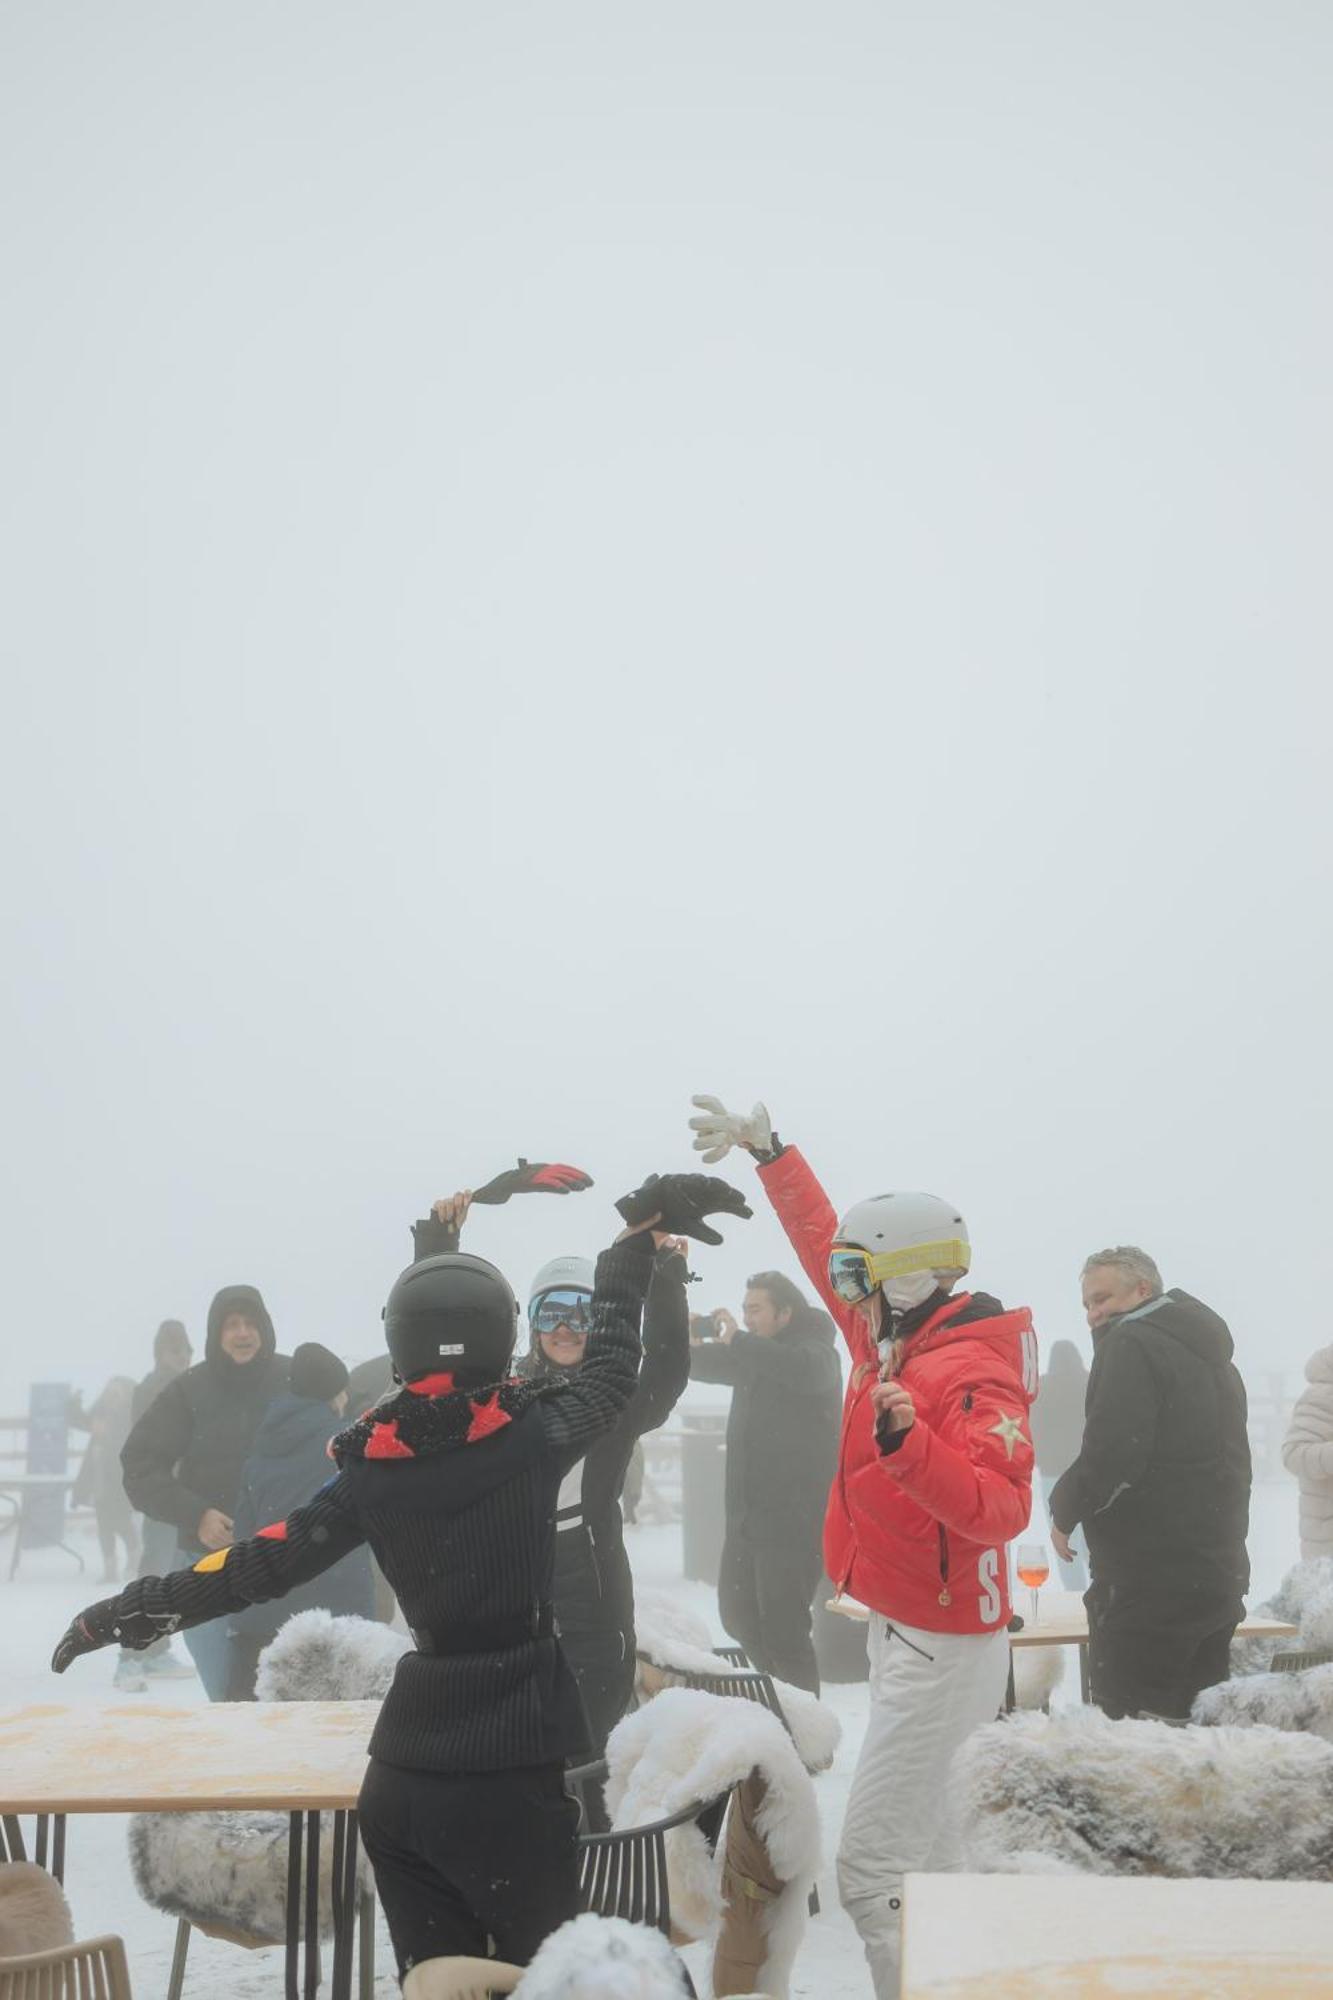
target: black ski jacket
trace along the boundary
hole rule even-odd
[[[458,1773],[558,1763],[588,1753],[587,1727],[577,1686],[557,1639],[552,1601],[557,1494],[567,1472],[617,1420],[632,1395],[640,1358],[639,1324],[653,1269],[652,1235],[644,1231],[605,1251],[597,1261],[592,1330],[584,1363],[573,1380],[506,1383],[436,1394],[404,1387],[333,1441],[338,1473],[312,1500],[250,1539],[204,1557],[190,1570],[135,1581],[117,1599],[118,1620],[132,1645],[285,1595],[368,1542],[406,1616],[416,1647],[401,1659],[371,1737],[372,1756],[405,1769]]]
[[[1251,1477],[1245,1388],[1232,1359],[1235,1344],[1223,1319],[1191,1295],[1175,1289],[1096,1332],[1080,1454],[1051,1492],[1050,1517],[1066,1535],[1082,1523],[1094,1582],[1194,1596],[1204,1592],[1241,1600],[1250,1580],[1246,1547]]]
[[[558,1497],[554,1598],[563,1647],[576,1671],[610,1668],[632,1657],[635,1647],[633,1580],[624,1544],[621,1494],[634,1443],[645,1433],[660,1427],[672,1412],[689,1379],[689,1318],[686,1300],[687,1261],[678,1254],[657,1256],[643,1322],[643,1360],[635,1391],[616,1422],[566,1476]],[[519,1373],[533,1382],[578,1372],[551,1367],[538,1346],[524,1358]]]
[[[727,1530],[755,1543],[776,1544],[820,1538],[830,1484],[837,1467],[843,1392],[834,1325],[828,1314],[809,1305],[776,1334],[762,1337],[739,1329],[729,1342],[704,1341],[689,1348],[692,1379],[729,1385],[733,1391],[726,1436],[725,1498]]]
[[[242,1470],[270,1401],[287,1388],[289,1359],[277,1353],[273,1325],[258,1290],[245,1285],[221,1289],[209,1307],[205,1358],[170,1381],[133,1426],[120,1455],[125,1488],[132,1505],[151,1519],[174,1525],[184,1549],[201,1549],[195,1528],[208,1507],[234,1516]],[[251,1362],[237,1366],[222,1352],[218,1337],[225,1318],[236,1310],[253,1318],[261,1333],[262,1349]]]

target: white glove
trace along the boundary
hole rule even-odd
[[[691,1118],[688,1124],[696,1134],[693,1144],[709,1164],[721,1161],[734,1146],[741,1146],[761,1154],[771,1153],[773,1142],[772,1126],[768,1111],[762,1103],[757,1103],[748,1117],[728,1112],[719,1099],[708,1095],[696,1095],[691,1100],[703,1115]]]

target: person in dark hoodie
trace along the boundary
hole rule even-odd
[[[576,1677],[588,1716],[594,1755],[600,1758],[610,1731],[625,1713],[633,1691],[636,1663],[633,1580],[624,1544],[621,1495],[631,1454],[639,1437],[665,1423],[689,1380],[686,1240],[665,1240],[657,1254],[643,1322],[643,1360],[635,1391],[615,1424],[569,1472],[558,1494],[554,1597],[563,1648]],[[593,1267],[587,1260],[563,1256],[544,1265],[532,1282],[528,1312],[531,1346],[518,1371],[528,1381],[572,1378],[584,1364],[591,1322]]]
[[[289,1362],[277,1352],[272,1320],[257,1288],[238,1284],[221,1289],[209,1307],[204,1360],[176,1376],[134,1425],[120,1455],[126,1491],[132,1504],[150,1519],[170,1524],[176,1532],[176,1563],[189,1564],[201,1553],[223,1551],[233,1539],[233,1520],[242,1471],[269,1403],[287,1388]],[[227,1620],[192,1627],[185,1640],[210,1700],[226,1700],[231,1668]]]
[[[416,1646],[401,1659],[374,1728],[357,1814],[401,1974],[430,1957],[496,1955],[521,1965],[578,1906],[577,1811],[564,1788],[565,1763],[588,1749],[582,1702],[559,1641],[551,1598],[558,1489],[570,1469],[615,1422],[632,1396],[640,1358],[639,1324],[654,1269],[654,1243],[667,1231],[721,1241],[704,1219],[710,1213],[751,1214],[739,1192],[712,1176],[655,1176],[616,1205],[627,1226],[598,1260],[587,1356],[578,1372],[535,1382],[510,1375],[519,1307],[501,1272],[481,1258],[461,1253],[429,1254],[398,1277],[385,1308],[385,1336],[402,1388],[334,1439],[335,1476],[311,1501],[247,1542],[216,1548],[183,1574],[140,1580],[77,1616],[56,1647],[52,1669],[62,1673],[78,1655],[116,1641],[139,1648],[165,1629],[188,1628],[281,1596],[369,1541],[405,1612]]]
[[[828,1314],[810,1305],[796,1285],[782,1273],[767,1270],[750,1278],[743,1302],[743,1331],[728,1312],[715,1313],[718,1338],[694,1342],[689,1353],[693,1379],[732,1387],[726,1445],[725,1488],[726,1530],[718,1584],[720,1621],[756,1667],[818,1694],[819,1676],[812,1636],[811,1602],[822,1572],[821,1537],[830,1484],[836,1467],[843,1391],[834,1326]]]
[[[1137,1246],[1119,1246],[1090,1256],[1082,1273],[1082,1296],[1094,1344],[1081,1448],[1049,1498],[1053,1543],[1062,1560],[1071,1556],[1070,1535],[1082,1524],[1093,1579],[1087,1594],[1091,1697],[1109,1716],[1146,1715],[1185,1719],[1201,1689],[1228,1679],[1230,1644],[1250,1579],[1246,1545],[1251,1477],[1245,1386],[1232,1360],[1235,1345],[1223,1319],[1181,1289],[1164,1292],[1157,1264]]]
[[[312,1497],[333,1476],[328,1447],[344,1422],[348,1404],[348,1370],[341,1360],[322,1344],[298,1344],[291,1357],[288,1393],[276,1396],[266,1410],[241,1477],[233,1529],[235,1541],[244,1541]],[[231,1621],[231,1672],[229,1700],[253,1700],[259,1655],[285,1621],[303,1609],[322,1608],[337,1616],[373,1617],[374,1593],[369,1552],[362,1546],[309,1583],[272,1602],[248,1606]]]

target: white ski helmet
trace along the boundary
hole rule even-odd
[[[932,1274],[953,1279],[966,1272],[972,1261],[966,1226],[954,1204],[922,1192],[896,1192],[869,1198],[854,1205],[839,1221],[829,1255],[829,1276],[833,1289],[849,1303],[862,1303],[877,1287],[912,1274]]]
[[[562,1256],[551,1260],[538,1271],[530,1287],[529,1298],[534,1301],[547,1291],[562,1290],[593,1291],[595,1278],[594,1264],[591,1260],[576,1256]]]

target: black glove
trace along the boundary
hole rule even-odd
[[[721,1213],[749,1219],[753,1212],[740,1192],[720,1177],[696,1173],[677,1173],[663,1176],[651,1175],[638,1189],[622,1198],[614,1205],[624,1220],[632,1225],[660,1216],[657,1226],[666,1233],[687,1235],[714,1247],[725,1239],[702,1219],[710,1213]]]
[[[176,1630],[181,1622],[177,1616],[127,1611],[120,1596],[97,1601],[77,1615],[56,1646],[51,1663],[54,1672],[62,1674],[75,1658],[115,1643],[131,1650],[144,1650],[160,1638]]]
[[[587,1189],[593,1185],[591,1177],[576,1167],[557,1163],[532,1163],[520,1158],[516,1168],[506,1170],[478,1189],[473,1191],[473,1204],[503,1205],[516,1193],[537,1192],[563,1195]]]

